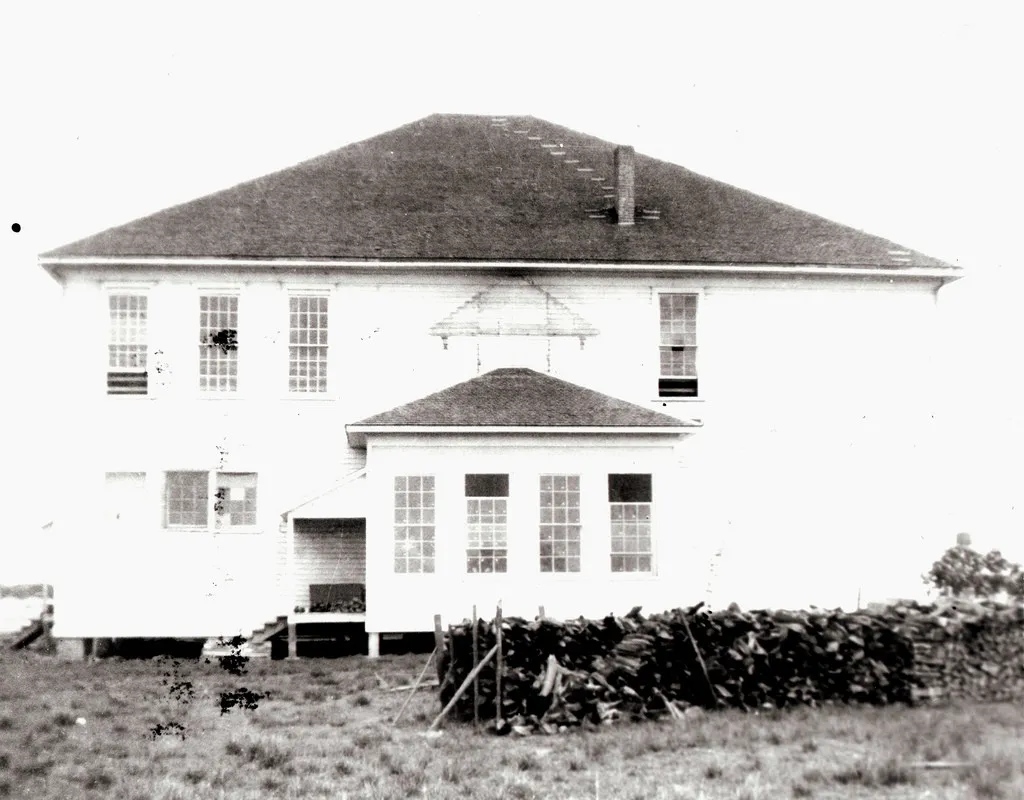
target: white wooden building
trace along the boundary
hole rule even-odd
[[[452,622],[501,602],[506,614],[592,615],[693,604],[764,606],[844,605],[904,592],[951,536],[941,525],[943,441],[933,415],[935,399],[954,370],[935,349],[936,295],[960,270],[912,250],[541,120],[439,115],[41,255],[40,262],[63,286],[69,412],[83,422],[57,454],[70,476],[55,523],[55,636],[69,643],[100,637],[203,637],[250,631],[267,621],[363,623],[373,654],[381,633],[431,630],[435,613]]]

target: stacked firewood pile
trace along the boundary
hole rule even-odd
[[[957,599],[948,599],[931,606],[911,604],[893,606],[885,612],[893,618],[900,630],[915,642],[914,681],[918,688],[916,695],[933,698],[959,698],[984,701],[1024,700],[1024,607]]]
[[[499,729],[553,731],[587,722],[598,724],[622,717],[679,716],[688,706],[753,708],[855,701],[882,704],[912,699],[914,648],[911,638],[898,630],[885,615],[818,610],[801,612],[728,610],[709,613],[698,606],[644,617],[638,608],[624,617],[609,616],[601,620],[504,619],[501,624],[501,709]],[[472,622],[451,628],[441,666],[441,699],[444,706],[454,695],[478,661],[497,641],[495,622],[477,622],[475,660]],[[476,677],[476,701],[472,689],[460,698],[452,712],[463,719],[488,718],[496,717],[496,662],[492,662]]]
[[[310,606],[310,611],[317,613],[365,613],[366,609],[365,601],[359,597],[355,597],[326,603],[315,603]]]

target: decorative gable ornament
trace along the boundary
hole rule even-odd
[[[448,348],[448,338],[454,336],[497,336],[578,337],[582,349],[587,337],[597,335],[598,331],[593,325],[548,292],[533,284],[525,282],[517,284],[496,284],[478,293],[444,319],[431,327],[430,334],[441,338],[444,348]]]

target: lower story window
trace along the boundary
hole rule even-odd
[[[435,503],[434,476],[396,476],[394,480],[394,572],[399,573],[433,573],[435,568]]]
[[[507,512],[509,485],[507,474],[466,474],[465,486],[467,517],[467,573],[507,573]]]
[[[610,474],[609,479],[609,495],[611,538],[611,572],[635,572],[648,573],[652,571],[652,539],[651,532],[652,480],[650,474]]]
[[[540,480],[540,519],[539,542],[540,571],[557,573],[580,572],[581,543],[580,494],[580,477],[576,475],[541,475]]]
[[[216,516],[216,525],[218,529],[225,529],[241,527],[250,527],[256,525],[256,475],[252,473],[218,473],[216,477],[216,486],[214,508]]]
[[[199,471],[166,472],[165,491],[165,528],[209,528],[212,519],[216,530],[251,529],[257,524],[257,475],[253,473],[231,473]]]

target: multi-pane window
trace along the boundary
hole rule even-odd
[[[209,499],[209,472],[167,472],[165,489],[166,525],[170,527],[206,527],[208,521]]]
[[[219,392],[237,392],[238,370],[238,297],[234,295],[201,295],[200,299],[199,342],[199,388],[204,391]]]
[[[697,311],[698,295],[691,293],[664,293],[659,295],[660,331],[660,344],[659,397],[696,397],[698,393],[697,364]]]
[[[608,478],[611,533],[611,572],[652,572],[652,563],[651,511],[652,507],[652,478],[650,474],[610,474]]]
[[[250,527],[256,525],[256,473],[217,473],[214,506],[216,526],[219,530],[238,527]]]
[[[328,298],[324,296],[294,296],[289,298],[289,392],[327,392],[328,314]]]
[[[253,528],[257,523],[257,475],[253,473],[212,473],[205,471],[167,472],[165,486],[165,527],[208,528],[212,519],[214,529],[224,531],[242,528]]]
[[[580,492],[580,477],[576,475],[541,475],[540,480],[540,522],[539,551],[541,572],[579,572],[581,547]]]
[[[505,474],[466,474],[465,479],[465,489],[467,516],[467,573],[507,573],[507,510],[509,490],[509,476]]]
[[[433,573],[435,554],[435,493],[433,476],[396,476],[394,480],[394,572],[399,573]]]
[[[109,320],[107,394],[147,394],[147,299],[146,295],[124,294],[109,295]]]

